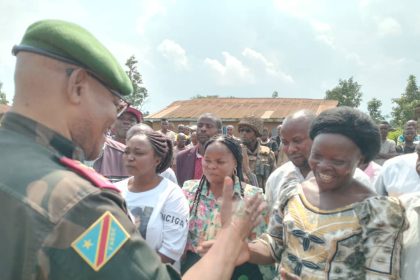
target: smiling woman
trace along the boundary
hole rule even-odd
[[[360,161],[373,159],[378,152],[380,144],[379,129],[367,115],[355,109],[339,107],[321,113],[313,122],[309,133],[313,141],[309,162],[315,177],[301,183],[293,182],[282,188],[277,206],[273,211],[268,232],[255,243],[250,245],[252,259],[255,263],[279,261],[281,269],[305,279],[369,279],[373,278],[388,279],[399,279],[402,232],[406,225],[402,207],[398,199],[378,196],[365,186],[352,177]],[[264,260],[258,256],[257,252],[263,252]]]
[[[159,174],[168,168],[172,160],[172,142],[159,132],[139,129],[138,126],[133,126],[127,133],[127,138],[126,147],[123,158],[128,173],[133,176],[116,184],[122,192],[123,196],[126,200],[128,208],[141,235],[145,239],[149,246],[156,250],[164,263],[173,263],[178,261],[183,253],[187,238],[189,213],[187,202],[179,186],[167,179],[160,176]]]

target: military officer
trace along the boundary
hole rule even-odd
[[[0,270],[2,279],[180,279],[179,275],[172,267],[161,263],[156,253],[148,247],[127,215],[125,202],[110,183],[80,163],[83,159],[92,160],[98,156],[103,146],[106,133],[119,114],[123,113],[127,105],[123,98],[132,92],[132,85],[127,75],[109,51],[90,33],[78,25],[58,20],[43,20],[29,26],[20,44],[13,48],[13,53],[16,57],[15,80],[15,95],[12,109],[3,117],[0,129]],[[185,279],[228,279],[233,270],[241,245],[257,221],[262,208],[260,200],[256,198],[246,203],[242,212],[231,217],[232,182],[227,181],[224,195],[225,209],[225,225],[213,249],[185,275]]]
[[[262,119],[252,116],[239,120],[238,128],[242,142],[246,147],[249,160],[250,171],[256,175],[258,181],[258,185],[264,190],[266,181],[270,174],[276,167],[275,156],[269,147],[264,146],[259,143],[258,137],[261,137],[263,128],[263,123]]]

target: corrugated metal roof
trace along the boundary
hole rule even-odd
[[[197,99],[177,101],[174,102],[162,110],[146,117],[145,120],[152,120],[164,118],[173,120],[178,119],[196,119],[202,114],[211,112],[222,119],[238,119],[251,115],[267,119],[282,119],[294,112],[304,109],[310,110],[318,114],[323,111],[337,106],[338,101],[334,100],[314,99],[284,98],[210,98],[208,99],[205,98],[201,99]]]

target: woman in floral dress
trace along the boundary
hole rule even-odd
[[[353,174],[359,162],[372,160],[379,151],[380,139],[378,128],[368,116],[355,109],[339,107],[321,113],[314,121],[310,130],[310,136],[313,141],[309,162],[315,177],[302,183],[293,182],[282,187],[279,199],[271,217],[268,232],[257,241],[248,245],[251,255],[251,262],[260,264],[277,262],[283,273],[293,274],[300,279],[400,279],[400,260],[402,233],[406,226],[403,208],[397,198],[378,196],[365,186],[353,178]]]
[[[234,182],[234,195],[237,207],[241,207],[242,200],[253,196],[258,193],[262,194],[262,189],[243,183],[242,162],[242,150],[235,140],[224,136],[216,136],[207,142],[203,159],[203,176],[201,180],[194,180],[186,181],[183,186],[183,190],[189,202],[190,208],[190,217],[189,232],[186,251],[187,251],[186,258],[183,263],[182,270],[184,271],[200,258],[198,252],[201,242],[210,240],[214,240],[221,226],[220,215],[221,198],[223,187],[224,179],[227,175],[232,178]],[[273,279],[273,266],[257,266],[248,263],[237,268],[234,273],[232,279]],[[253,240],[260,234],[265,232],[267,226],[265,220],[261,218],[261,222],[254,230],[252,236],[249,236],[249,240]]]

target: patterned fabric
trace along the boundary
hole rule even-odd
[[[400,261],[402,234],[406,224],[402,207],[397,198],[381,197],[374,197],[333,210],[321,210],[312,205],[306,199],[300,184],[295,183],[284,189],[270,219],[268,234],[261,236],[261,240],[269,245],[273,258],[280,263],[280,267],[299,276],[303,279],[400,279]]]
[[[218,231],[221,227],[220,213],[221,203],[221,198],[217,199],[209,189],[206,183],[204,183],[199,202],[196,215],[194,215],[195,207],[190,217],[189,232],[187,246],[187,250],[195,252],[200,242],[214,239]],[[189,180],[184,183],[183,190],[189,202],[190,208],[192,208],[195,194],[199,185],[199,180]],[[266,231],[267,228],[266,219],[263,220],[254,230],[248,240],[253,240],[258,236]],[[245,198],[251,197],[258,193],[263,194],[261,189],[247,184],[243,184],[244,188],[244,194]],[[273,279],[274,275],[273,276],[274,271],[273,266],[259,266],[261,271],[264,275],[264,279]],[[236,197],[240,198],[241,196],[240,186],[238,178],[236,178],[234,186],[234,193]]]
[[[214,239],[218,231],[221,227],[220,214],[221,198],[217,199],[209,189],[205,182],[201,193],[197,211],[197,215],[194,216],[194,209],[190,216],[189,235],[187,249],[196,252],[197,247],[200,242]],[[199,185],[199,180],[189,180],[184,183],[183,190],[189,202],[190,210],[192,207],[196,191]],[[251,197],[258,193],[262,194],[262,189],[246,184],[245,183],[244,192],[245,197]],[[255,237],[265,232],[267,226],[264,220],[259,226],[254,229],[253,234],[249,239],[255,239]],[[234,192],[238,198],[240,196],[240,187],[239,183],[235,183],[234,188]]]

